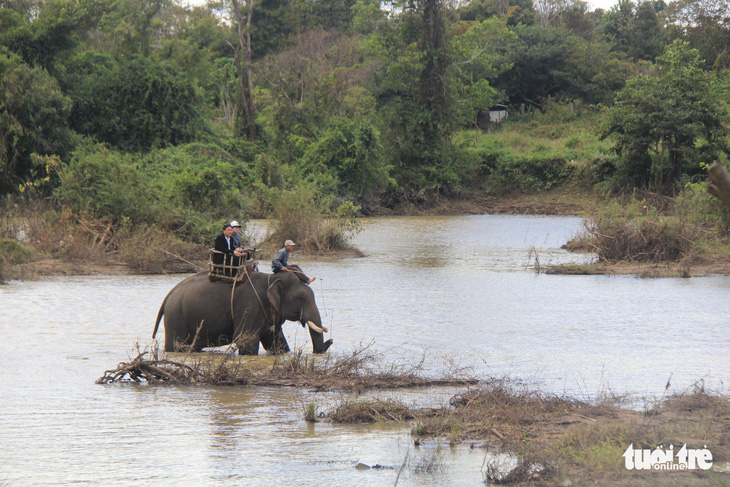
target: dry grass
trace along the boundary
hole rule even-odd
[[[431,378],[421,376],[421,364],[407,366],[392,364],[384,368],[376,363],[376,356],[366,348],[357,349],[345,356],[326,355],[321,357],[305,354],[300,350],[288,354],[274,356],[271,364],[228,353],[193,353],[175,354],[176,361],[156,349],[149,352],[140,352],[138,346],[138,356],[129,362],[120,363],[116,369],[106,371],[99,383],[130,381],[144,381],[157,384],[164,383],[187,385],[199,384],[210,385],[248,385],[297,387],[323,391],[339,390],[356,392],[365,390],[444,385],[463,385],[475,383],[474,379],[449,377]],[[149,373],[148,367],[158,367],[165,374]]]
[[[0,242],[8,242],[0,248],[0,272],[8,279],[30,279],[51,274],[92,274],[118,271],[118,267],[122,266],[131,271],[144,273],[183,272],[198,271],[207,259],[206,247],[191,243],[160,227],[131,227],[129,222],[114,223],[106,219],[81,218],[67,210],[59,211],[46,199],[35,202],[13,202],[7,199],[0,208]],[[16,258],[22,253],[12,248],[8,248],[8,243],[15,243],[15,247],[21,246],[23,259]]]
[[[416,419],[416,412],[410,408],[399,402],[394,400],[386,400],[371,399],[367,400],[362,400],[346,401],[339,405],[332,411],[325,416],[334,422],[341,423],[373,423],[385,421],[392,421],[401,422]]]
[[[410,419],[414,426],[411,433],[417,446],[430,439],[453,444],[467,442],[486,448],[510,454],[516,462],[507,467],[495,459],[485,463],[483,471],[487,481],[498,484],[521,483],[527,482],[550,485],[590,479],[592,483],[611,485],[656,485],[668,483],[682,485],[690,481],[695,485],[715,485],[719,474],[705,471],[679,472],[644,472],[626,470],[622,455],[629,446],[652,449],[674,445],[677,452],[685,443],[688,448],[709,447],[716,463],[730,460],[730,397],[709,393],[699,387],[659,400],[643,413],[603,404],[593,404],[569,398],[538,392],[509,380],[490,380],[453,397],[450,407],[434,409],[410,409],[396,402],[358,401],[339,406],[324,416],[334,421],[343,416],[347,422],[401,421]]]
[[[674,262],[679,260],[688,253],[692,246],[694,241],[698,240],[704,233],[701,228],[683,221],[672,218],[658,217],[634,220],[617,218],[598,218],[586,220],[586,230],[591,239],[589,245],[597,255],[600,262],[617,262],[621,261],[638,262]]]

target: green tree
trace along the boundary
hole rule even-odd
[[[667,21],[675,27],[679,37],[689,41],[691,46],[699,50],[702,58],[706,61],[706,68],[717,69],[730,68],[730,7],[730,3],[716,0],[678,0],[668,4],[666,11]]]
[[[127,61],[118,62],[109,56],[89,51],[81,53],[70,60],[65,70],[64,85],[74,102],[71,120],[75,130],[124,150],[142,150],[185,143],[196,139],[205,126],[202,116],[202,100],[193,82],[186,77],[173,65],[169,63],[139,56]]]
[[[724,147],[726,134],[723,122],[726,117],[723,106],[718,97],[717,80],[714,74],[701,70],[702,62],[698,51],[690,48],[687,42],[677,40],[671,44],[657,60],[656,70],[645,74],[639,74],[629,79],[624,89],[617,94],[615,103],[608,111],[608,124],[604,131],[603,137],[611,136],[616,142],[615,149],[620,157],[619,176],[625,183],[646,187],[666,193],[673,193],[681,175],[699,169],[699,162],[713,160]]]
[[[664,9],[665,3],[661,0],[655,2],[647,1],[636,4],[631,0],[620,0],[618,4],[613,7],[602,17],[600,22],[605,36],[615,45],[617,50],[623,51],[635,60],[652,60],[661,53],[663,30],[658,14]]]
[[[361,206],[366,207],[372,204],[372,199],[389,186],[392,182],[388,174],[389,168],[383,164],[377,135],[375,128],[365,120],[337,118],[333,120],[321,136],[304,151],[301,163],[306,175],[319,174],[327,175],[334,187],[329,191],[340,197],[352,199]]]
[[[450,43],[452,64],[449,70],[453,80],[451,85],[458,110],[460,122],[463,126],[475,124],[477,115],[480,111],[487,110],[498,100],[498,91],[489,83],[512,66],[507,57],[509,46],[518,37],[509,30],[504,22],[493,16],[490,20],[479,22],[463,22],[453,27],[454,34]]]
[[[513,104],[523,103],[543,108],[549,97],[559,95],[572,87],[575,81],[574,75],[568,69],[568,54],[569,34],[565,32],[552,27],[544,28],[537,26],[518,26],[513,29],[519,39],[510,46],[509,59],[513,66],[496,80],[495,86],[507,94]]]
[[[27,180],[33,176],[32,154],[47,155],[64,155],[70,147],[70,133],[66,125],[72,103],[61,91],[57,82],[42,68],[29,66],[17,55],[2,52],[0,47],[0,109],[0,191],[8,191],[19,182]]]
[[[416,2],[404,2],[401,11],[391,19],[389,32],[379,31],[376,39],[369,39],[369,47],[377,50],[377,54],[384,66],[379,77],[377,97],[381,116],[383,144],[394,170],[394,175],[399,185],[399,191],[394,193],[394,204],[404,201],[425,202],[435,193],[447,190],[458,183],[458,176],[453,169],[453,152],[450,148],[450,137],[455,123],[456,107],[451,100],[452,86],[448,70],[451,65],[442,0],[428,0]]]

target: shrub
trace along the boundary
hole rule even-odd
[[[378,195],[389,186],[395,183],[389,175],[390,166],[385,165],[381,159],[377,132],[373,126],[363,121],[337,119],[312,143],[306,149],[301,159],[301,164],[305,175],[323,173],[330,176],[335,183],[333,190],[335,195],[347,198],[354,198],[358,201],[368,200]]]
[[[90,148],[77,151],[68,165],[59,172],[61,183],[55,194],[62,206],[71,209],[74,213],[100,219],[108,218],[115,223],[126,217],[135,222],[152,222],[156,218],[154,199],[150,197],[151,189],[140,172],[131,155],[126,155],[108,149],[102,145],[97,145]]]
[[[594,248],[600,261],[610,262],[623,261],[648,262],[678,261],[691,249],[693,244],[701,235],[701,229],[680,218],[661,216],[654,209],[638,202],[623,208],[615,201],[585,222],[586,230],[592,238]]]
[[[506,151],[498,156],[496,167],[492,171],[485,184],[487,191],[496,193],[511,189],[519,189],[525,191],[543,191],[568,181],[573,173],[573,167],[564,156],[555,153],[517,154],[510,151]]]
[[[356,217],[359,208],[350,202],[346,202],[335,207],[334,197],[327,195],[323,195],[317,186],[311,183],[303,185],[291,190],[283,190],[275,199],[271,216],[273,231],[268,240],[280,246],[286,239],[293,239],[302,250],[320,252],[345,248],[348,241],[362,229]]]
[[[25,263],[30,261],[34,258],[34,253],[33,249],[14,239],[0,238],[0,267],[7,265],[13,265]]]

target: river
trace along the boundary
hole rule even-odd
[[[159,304],[170,289],[185,276],[144,276],[59,277],[35,282],[12,282],[0,288],[0,486],[53,485],[251,485],[386,486],[447,486],[482,485],[484,450],[428,444],[415,448],[407,426],[310,424],[303,420],[305,405],[313,400],[321,412],[344,400],[345,394],[269,388],[155,387],[128,384],[96,385],[94,380],[136,354],[135,345],[148,349]],[[454,217],[396,217],[364,220],[364,229],[353,242],[367,257],[335,260],[290,259],[318,278],[313,284],[322,316],[334,341],[331,353],[344,354],[365,347],[386,364],[423,364],[424,371],[437,375],[455,364],[477,376],[506,377],[527,382],[540,389],[585,399],[629,393],[637,405],[662,395],[669,380],[669,392],[681,391],[699,381],[710,389],[722,391],[730,381],[730,336],[728,329],[730,277],[643,279],[627,276],[557,276],[534,272],[535,257],[542,264],[591,259],[591,255],[571,255],[558,248],[582,228],[579,218],[485,215]],[[293,322],[283,326],[290,345],[312,351],[307,332]],[[409,403],[423,405],[423,390],[386,393]],[[455,390],[429,389],[428,403],[444,405]],[[358,462],[386,468],[356,470]],[[438,458],[436,469],[423,468],[432,458]]]

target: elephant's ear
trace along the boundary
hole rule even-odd
[[[280,310],[281,302],[281,298],[282,284],[281,280],[275,280],[269,287],[267,291],[267,296],[272,306],[277,312]]]

